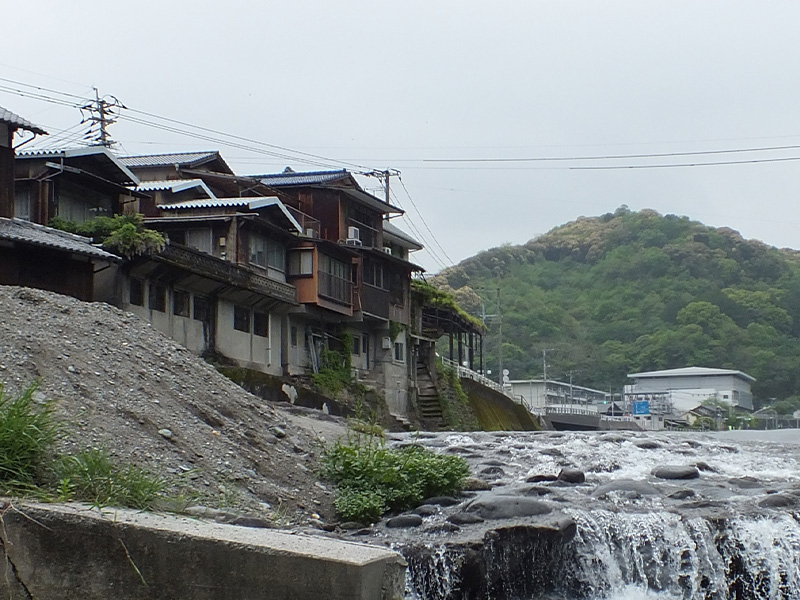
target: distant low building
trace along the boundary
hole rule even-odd
[[[732,406],[749,410],[753,410],[753,399],[750,385],[756,379],[739,370],[697,367],[635,373],[627,375],[634,382],[624,387],[626,400],[630,402],[645,401],[649,398],[657,399],[660,411],[667,407],[672,414],[682,414],[692,410],[706,401],[713,400],[728,404]]]
[[[528,410],[535,413],[542,414],[546,406],[561,405],[580,405],[584,407],[597,407],[608,403],[610,399],[609,393],[603,391],[553,380],[531,379],[527,380],[510,380],[511,392],[515,397],[522,396],[524,404]]]

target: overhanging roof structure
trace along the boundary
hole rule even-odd
[[[93,245],[90,239],[85,237],[27,221],[16,219],[0,218],[0,240],[48,248],[69,253],[109,262],[120,262],[121,258]]]
[[[39,135],[47,135],[46,131],[7,109],[0,106],[0,122],[8,126],[12,130],[21,129]]]
[[[290,230],[293,230],[299,233],[303,231],[302,227],[292,215],[280,199],[273,197],[258,197],[254,198],[216,198],[192,200],[171,204],[162,204],[157,207],[164,211],[181,210],[187,210],[211,208],[240,207],[245,207],[253,211],[272,208],[280,213],[283,218],[288,222]]]
[[[629,378],[636,379],[659,378],[684,377],[702,377],[728,375],[736,376],[751,382],[757,381],[753,377],[739,370],[698,367],[687,367],[683,368],[635,373],[626,375]]]

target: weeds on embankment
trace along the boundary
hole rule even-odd
[[[0,493],[9,496],[25,496],[47,501],[84,501],[96,506],[113,506],[149,509],[163,494],[167,482],[135,466],[118,466],[104,449],[88,449],[73,455],[55,456],[55,444],[64,433],[64,426],[55,418],[53,402],[38,403],[35,398],[38,386],[35,382],[14,398],[0,385]]]

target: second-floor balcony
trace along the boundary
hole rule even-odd
[[[292,216],[301,226],[301,235],[312,238],[319,238],[321,234],[321,225],[319,220],[289,205],[285,205],[287,209]]]
[[[352,282],[344,277],[338,276],[331,273],[319,270],[318,273],[318,294],[322,297],[344,305],[352,306]]]
[[[154,256],[155,259],[194,274],[260,294],[277,301],[288,304],[297,304],[297,289],[292,285],[269,278],[250,269],[184,246],[170,244],[159,254]]]

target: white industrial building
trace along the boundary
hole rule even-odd
[[[697,367],[687,367],[676,369],[634,373],[627,376],[634,381],[625,387],[626,402],[648,402],[648,404],[658,404],[658,410],[653,410],[654,414],[661,412],[666,408],[674,415],[682,414],[694,409],[705,401],[716,400],[732,406],[749,410],[753,410],[753,399],[750,385],[756,379],[739,370]]]
[[[512,394],[516,397],[522,397],[524,406],[532,413],[543,414],[545,406],[564,405],[579,405],[589,410],[595,410],[602,412],[597,408],[610,400],[610,393],[554,380],[530,379],[528,380],[513,380],[509,383]]]

